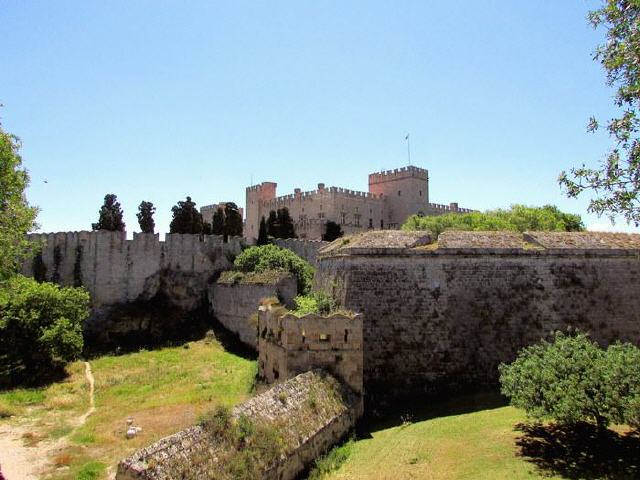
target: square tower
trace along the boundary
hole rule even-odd
[[[273,182],[262,182],[261,184],[252,186],[246,188],[246,220],[244,230],[244,237],[250,240],[258,238],[260,221],[262,216],[268,216],[268,210],[266,213],[262,211],[262,203],[276,198],[277,183]]]
[[[387,228],[399,228],[411,214],[424,213],[429,202],[428,181],[428,170],[413,166],[409,166],[401,168],[369,174],[369,192],[378,195],[383,195],[385,206],[384,220]]]

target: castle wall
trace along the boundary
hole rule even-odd
[[[346,234],[362,233],[371,230],[398,228],[413,214],[430,215],[440,215],[446,213],[465,213],[473,210],[458,207],[456,203],[445,205],[429,203],[429,179],[427,170],[413,166],[369,174],[369,192],[362,192],[336,187],[325,188],[324,184],[319,184],[316,190],[303,192],[296,188],[293,194],[276,196],[276,183],[268,182],[246,188],[247,217],[244,234],[250,240],[255,240],[259,232],[259,224],[262,217],[268,218],[270,211],[285,207],[289,210],[294,223],[297,236],[304,239],[320,239],[325,232],[326,221],[332,221],[340,225]]]
[[[204,303],[206,296],[207,281],[215,272],[231,267],[230,257],[240,253],[244,240],[238,237],[231,238],[225,244],[221,236],[210,236],[167,234],[163,243],[157,234],[134,234],[133,240],[126,240],[126,232],[93,231],[29,234],[28,240],[42,244],[41,260],[46,270],[45,279],[64,286],[83,286],[91,293],[92,315],[85,325],[86,332],[100,336],[107,335],[105,330],[112,329],[122,334],[124,330],[147,328],[155,321],[135,319],[123,320],[127,316],[119,312],[122,317],[121,325],[111,325],[113,319],[108,318],[111,307],[153,300],[160,295],[166,299],[170,307],[186,311],[194,310]],[[22,265],[22,273],[27,276],[34,276],[34,260],[29,260]],[[162,329],[162,324],[156,324],[153,328],[158,334]]]
[[[236,334],[243,343],[256,349],[257,347],[258,308],[262,299],[272,297],[278,297],[284,304],[291,305],[297,293],[297,286],[296,279],[290,276],[286,276],[271,284],[241,283],[228,283],[219,281],[209,285],[208,289],[209,293],[208,297],[211,310],[218,321],[228,330]]]
[[[514,360],[518,350],[548,336],[552,331],[572,327],[589,332],[595,340],[604,345],[619,340],[640,344],[640,235],[584,233],[532,233],[524,236],[512,233],[446,232],[440,235],[438,245],[411,246],[398,240],[404,232],[388,232],[396,236],[380,247],[380,241],[354,240],[342,247],[339,240],[320,254],[316,283],[336,294],[343,306],[364,314],[364,382],[367,393],[384,392],[436,391],[495,383],[497,379],[497,365]]]
[[[334,379],[316,372],[306,372],[292,379],[274,386],[266,392],[239,405],[232,410],[232,418],[236,419],[243,415],[252,421],[261,423],[280,432],[283,438],[283,456],[273,459],[272,467],[264,470],[259,478],[266,480],[292,480],[307,466],[324,453],[354,428],[358,415],[356,411],[358,400]],[[169,480],[182,477],[182,472],[189,471],[189,478],[213,478],[210,473],[219,471],[219,459],[229,454],[202,426],[197,425],[165,438],[121,461],[118,466],[116,480]]]
[[[290,250],[314,266],[317,265],[317,261],[318,251],[329,243],[319,240],[289,239],[275,239],[274,242],[277,246]]]

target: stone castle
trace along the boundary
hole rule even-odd
[[[267,181],[246,188],[246,218],[244,236],[250,240],[257,239],[261,218],[270,216],[268,212],[287,207],[293,219],[298,238],[309,239],[320,239],[324,233],[326,222],[332,221],[340,225],[346,235],[376,229],[398,229],[410,215],[440,215],[446,213],[466,213],[474,210],[458,207],[457,203],[442,205],[429,202],[429,179],[428,170],[413,166],[369,174],[369,192],[362,192],[336,187],[325,187],[324,183],[319,183],[316,190],[303,192],[297,187],[291,195],[276,196],[277,183]]]

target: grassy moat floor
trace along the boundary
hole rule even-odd
[[[89,408],[89,390],[83,361],[68,366],[69,375],[65,380],[40,389],[18,389],[0,393],[0,431],[10,428],[21,433],[21,440],[34,455],[49,455],[48,461],[42,461],[40,477],[57,480],[76,479],[85,480],[113,478],[117,461],[162,437],[193,424],[200,414],[219,405],[234,405],[251,396],[256,370],[255,361],[227,352],[219,342],[196,341],[180,346],[113,356],[104,356],[90,360],[95,382],[95,410],[82,425],[78,420]],[[422,405],[375,422],[366,422],[357,439],[334,450],[310,478],[337,479],[425,479],[640,478],[640,440],[622,429],[610,432],[606,438],[597,439],[589,428],[568,432],[556,427],[527,427],[522,411],[504,405],[496,395],[475,394]],[[136,437],[127,441],[125,436],[128,416],[144,430]]]

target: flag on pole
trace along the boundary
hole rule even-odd
[[[408,140],[409,138],[409,134],[407,133],[405,137],[405,140]]]

